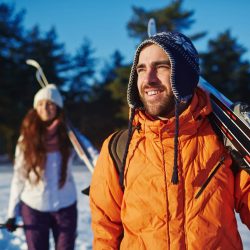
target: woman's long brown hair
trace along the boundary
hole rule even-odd
[[[46,123],[40,119],[35,109],[31,109],[25,116],[21,126],[21,134],[22,138],[20,142],[21,148],[23,150],[25,162],[25,170],[26,176],[30,181],[29,176],[30,172],[33,171],[37,178],[36,183],[41,179],[43,174],[46,161],[45,135],[46,131]],[[59,150],[62,156],[62,164],[60,173],[59,184],[59,188],[63,187],[67,176],[67,172],[68,160],[70,153],[70,142],[67,135],[67,131],[66,126],[64,121],[65,119],[63,110],[58,107],[58,114],[56,118],[59,119],[58,132]]]

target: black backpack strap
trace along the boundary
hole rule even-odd
[[[122,166],[122,160],[124,155],[126,143],[127,143],[128,135],[128,129],[124,129],[114,133],[111,138],[108,145],[109,153],[111,157],[116,169],[119,176],[120,177]],[[89,187],[85,188],[87,189],[82,190],[82,193],[86,195],[89,195]],[[134,132],[135,128],[134,126],[132,129],[132,133]]]
[[[109,152],[114,164],[117,171],[120,174],[122,166],[122,160],[125,150],[125,146],[127,141],[128,135],[128,129],[123,129],[125,130],[116,131],[118,132],[114,133],[109,142],[108,149],[109,147]]]
[[[124,129],[114,133],[109,142],[108,148],[109,146],[109,152],[119,176],[120,177],[122,166],[122,161],[124,156],[126,144],[128,139],[128,129]],[[136,128],[134,126],[132,129],[132,134],[133,134]]]

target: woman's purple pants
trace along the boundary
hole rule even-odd
[[[63,208],[56,212],[41,212],[33,209],[26,205],[27,204],[22,203],[21,208],[21,214],[24,224],[24,228],[27,244],[29,250],[49,250],[49,232],[51,228],[55,244],[55,250],[73,250],[75,245],[77,222],[77,208],[76,203],[65,208]]]

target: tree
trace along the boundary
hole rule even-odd
[[[23,26],[24,10],[15,14],[15,8],[6,4],[0,4],[0,26],[1,30],[0,37],[0,77],[1,75],[0,110],[1,121],[0,128],[0,153],[4,153],[8,152],[9,155],[13,155],[14,148],[19,134],[19,127],[24,115],[33,104],[33,99],[34,95],[39,88],[35,78],[35,69],[33,69],[25,63],[28,58],[36,59],[41,65],[49,80],[60,86],[64,84],[65,79],[62,75],[62,71],[66,71],[69,66],[69,60],[64,50],[64,45],[57,42],[57,35],[54,27],[42,36],[38,26],[36,26],[27,32]]]
[[[23,10],[15,14],[15,9],[13,5],[9,5],[2,3],[0,6],[0,31],[1,29],[0,38],[0,79],[1,77],[0,86],[1,89],[0,94],[0,115],[1,119],[0,130],[0,154],[8,152],[10,155],[13,151],[12,142],[16,139],[15,134],[19,123],[17,120],[19,116],[18,110],[20,109],[20,105],[16,105],[13,100],[18,100],[21,92],[18,93],[16,90],[16,85],[17,83],[16,76],[19,76],[18,67],[19,63],[20,53],[19,49],[23,41],[23,35],[24,29],[22,24],[25,12]]]
[[[154,18],[156,20],[157,28],[158,32],[165,31],[181,31],[189,29],[194,22],[192,18],[194,11],[187,11],[182,9],[183,0],[177,1],[172,1],[169,5],[162,9],[146,11],[145,9],[138,7],[133,6],[133,15],[130,21],[128,22],[127,27],[130,36],[136,38],[137,38],[141,41],[147,38],[147,28],[148,22],[150,18]],[[203,37],[207,33],[201,32],[189,37],[193,40]]]
[[[119,51],[115,51],[111,56],[111,58],[109,62],[105,64],[104,69],[100,72],[102,72],[102,80],[98,82],[92,86],[92,97],[89,103],[86,103],[84,107],[82,107],[84,110],[84,115],[82,115],[82,125],[85,129],[85,133],[90,136],[89,137],[97,148],[101,148],[100,147],[103,141],[108,135],[119,128],[123,127],[124,123],[127,124],[127,118],[125,122],[119,115],[121,112],[121,100],[114,97],[110,88],[112,83],[118,76],[117,72],[117,68],[123,67],[123,57]],[[126,89],[123,94],[126,95]],[[126,78],[127,80],[128,75],[127,73]]]
[[[71,70],[70,75],[70,79],[68,83],[68,94],[72,102],[78,103],[82,101],[88,101],[91,95],[91,86],[95,80],[95,69],[97,60],[94,56],[95,49],[94,51],[89,40],[85,38],[81,46],[77,51],[75,56],[73,57],[73,61]]]
[[[117,68],[116,69],[116,78],[107,85],[107,89],[111,94],[111,98],[119,104],[118,112],[114,115],[117,119],[121,119],[122,123],[123,126],[127,125],[128,114],[127,93],[127,87],[129,79],[130,71],[131,68],[130,65],[123,65]]]
[[[116,68],[118,68],[122,66],[124,58],[120,51],[116,50],[115,50],[113,54],[111,56],[111,61],[110,63],[106,63],[103,70],[102,71],[103,83],[106,83],[111,81],[115,79],[116,77]]]
[[[65,51],[65,44],[58,42],[58,38],[57,33],[55,28],[53,27],[47,32],[43,36],[40,30],[39,26],[35,26],[30,30],[28,31],[25,37],[25,41],[23,45],[22,50],[23,54],[26,59],[30,58],[35,60],[39,62],[43,69],[50,83],[53,83],[60,87],[64,86],[65,82],[68,78],[64,77],[65,73],[70,70],[70,57]],[[27,68],[27,65],[24,64],[24,67]],[[33,70],[33,76],[34,74],[34,68]]]
[[[242,58],[246,50],[244,47],[238,44],[236,39],[231,36],[230,30],[226,30],[226,31],[219,34],[218,37],[213,40],[209,40],[208,45],[208,49],[206,53],[201,54],[202,64],[201,62],[202,74],[203,76],[230,99],[233,101],[241,101],[249,103],[250,80],[250,65],[248,61]]]

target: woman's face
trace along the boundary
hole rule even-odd
[[[57,113],[57,106],[52,102],[48,100],[44,99],[42,100],[41,100],[37,103],[36,110],[38,114],[38,115],[42,121],[47,122],[51,121],[56,117]]]

